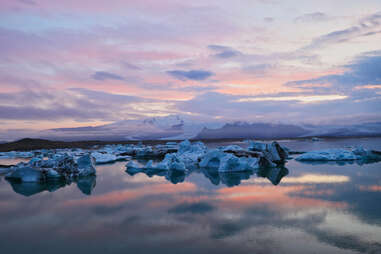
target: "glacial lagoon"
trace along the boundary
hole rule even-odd
[[[89,176],[71,184],[51,183],[43,185],[34,183],[10,183],[0,176],[0,239],[1,253],[100,253],[381,253],[381,162],[371,163],[346,162],[312,163],[301,162],[291,159],[281,168],[264,169],[257,172],[223,173],[201,169],[196,169],[186,174],[180,172],[166,173],[139,173],[131,175],[125,171],[126,162],[117,162],[112,164],[96,165],[97,177]],[[381,138],[323,140],[318,142],[296,140],[280,141],[280,144],[297,151],[306,151],[360,145],[370,149],[381,150]],[[215,147],[228,144],[212,143],[208,147]],[[233,143],[244,146],[243,142]]]

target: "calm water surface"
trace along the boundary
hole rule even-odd
[[[163,175],[148,175],[141,173],[131,176],[124,171],[126,162],[97,166],[97,177],[89,178],[66,186],[54,185],[12,185],[0,176],[0,253],[95,253],[285,253],[381,253],[381,163],[359,165],[355,163],[340,165],[335,163],[311,165],[290,160],[285,168],[261,171],[257,174],[244,173],[238,174],[220,174],[199,170],[186,175],[179,174]],[[295,150],[306,151],[317,149],[355,145],[381,150],[381,139],[349,139],[326,142],[294,141],[284,141],[283,144]]]

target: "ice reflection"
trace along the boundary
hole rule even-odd
[[[14,191],[19,194],[26,196],[31,196],[39,193],[45,191],[53,192],[67,185],[65,182],[59,182],[39,183],[30,182],[24,183],[16,181],[9,181]]]
[[[218,185],[222,184],[231,187],[235,186],[240,185],[242,180],[247,180],[253,177],[259,177],[266,178],[274,185],[278,185],[281,181],[283,177],[287,176],[289,172],[287,168],[283,167],[278,167],[274,168],[262,168],[256,171],[229,172],[219,172],[213,168],[204,168],[196,170],[191,171],[186,173],[182,171],[172,170],[168,171],[152,170],[148,169],[141,171],[126,170],[126,173],[132,176],[139,174],[144,174],[149,177],[156,176],[160,176],[164,177],[170,182],[174,184],[180,183],[185,181],[186,177],[191,175],[196,174],[201,172],[213,185]]]
[[[125,163],[97,166],[98,178],[94,189],[95,180],[85,179],[76,183],[83,192],[91,193],[90,197],[82,194],[74,183],[61,188],[54,193],[46,192],[26,198],[13,192],[21,186],[12,187],[6,181],[0,180],[0,237],[2,253],[27,253],[32,246],[34,251],[41,253],[116,253],[268,253],[381,253],[381,184],[380,163],[359,166],[355,163],[342,166],[328,164],[318,165],[305,164],[292,160],[287,163],[287,168],[264,169],[257,172],[243,172],[235,174],[220,174],[216,170],[198,169],[185,174],[181,172],[156,172],[150,171],[130,175],[125,172]],[[42,186],[32,186],[29,191],[18,191],[26,193],[38,192]]]
[[[7,180],[10,184],[15,192],[24,196],[28,197],[39,193],[44,191],[53,192],[57,191],[59,189],[69,185],[73,182],[61,180],[57,181],[50,181],[45,183],[27,182],[22,182],[11,180]],[[79,190],[86,195],[91,195],[92,191],[96,184],[96,176],[89,176],[85,177],[80,177],[77,179],[75,181]]]

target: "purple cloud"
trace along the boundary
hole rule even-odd
[[[172,71],[167,71],[167,75],[168,74],[176,78],[177,79],[184,81],[187,80],[193,80],[200,81],[205,80],[214,75],[215,74],[209,71],[201,70],[181,71],[183,70],[174,70]]]
[[[96,80],[102,81],[109,80],[121,80],[121,81],[125,80],[125,78],[116,74],[108,72],[102,71],[97,71],[99,72],[95,72],[91,77]]]
[[[354,61],[355,62],[342,66],[348,70],[342,74],[332,75],[325,75],[317,78],[305,80],[291,81],[285,84],[288,86],[302,89],[319,91],[337,91],[349,93],[356,86],[377,85],[381,84],[381,51],[375,51],[373,52],[369,52],[357,57]],[[330,83],[330,87],[316,87],[315,84],[325,84]]]
[[[241,52],[238,51],[230,47],[223,46],[219,45],[208,45],[208,48],[213,51],[218,52],[212,55],[215,57],[224,59],[229,58],[230,58],[241,55]]]
[[[330,19],[330,17],[324,13],[320,12],[314,12],[312,13],[308,13],[295,18],[294,21],[295,22],[313,22],[326,21]]]
[[[368,16],[360,21],[357,25],[341,30],[339,30],[326,34],[314,39],[310,44],[303,48],[305,50],[314,49],[337,43],[342,43],[350,40],[356,38],[361,37],[368,36],[381,33],[381,11],[376,13]]]

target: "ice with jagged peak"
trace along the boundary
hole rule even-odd
[[[177,153],[177,155],[183,158],[184,159],[190,160],[193,162],[195,162],[208,151],[208,149],[203,142],[196,142],[192,143],[188,140],[185,140],[179,144],[179,149]]]
[[[254,141],[250,140],[246,141],[249,145],[248,149],[254,151],[263,151],[267,150],[268,144]]]
[[[96,171],[95,166],[96,162],[94,157],[88,154],[81,157],[77,160],[77,168],[79,176],[86,176],[95,175],[96,173]]]
[[[259,168],[259,159],[251,157],[237,157],[234,155],[229,153],[225,153],[218,149],[214,149],[205,154],[199,164],[200,168],[212,168],[216,169],[220,172],[236,172],[243,171],[254,170]]]
[[[270,144],[252,141],[248,141],[249,145],[248,149],[251,151],[257,151],[263,153],[263,154],[269,161],[274,162],[278,164],[284,163],[288,157],[289,153],[289,152],[287,148],[280,145],[275,141]]]
[[[156,169],[163,170],[169,170],[186,171],[186,167],[184,162],[182,160],[178,155],[174,153],[169,153],[171,154],[166,154],[164,160],[159,163],[155,166]]]
[[[352,149],[327,149],[307,152],[297,157],[296,160],[303,161],[344,161],[365,160],[381,160],[381,155],[370,150],[365,149],[361,147],[357,147]]]
[[[204,143],[200,142],[196,142],[192,143],[188,140],[185,140],[179,144],[179,148],[177,153],[176,154],[177,157],[184,163],[186,167],[196,167],[199,160],[207,151],[208,150]]]
[[[6,175],[6,179],[19,181],[22,182],[44,182],[60,178],[65,179],[72,179],[78,177],[88,176],[96,174],[95,164],[95,160],[92,156],[88,154],[81,157],[76,161],[74,157],[66,154],[58,155],[53,158],[49,158],[47,161],[41,158],[35,158],[31,159],[28,163],[20,163],[10,169],[10,172]]]
[[[136,164],[135,162],[131,161],[126,165],[128,171],[136,171],[136,172],[144,170],[168,170],[185,171],[190,168],[197,167],[199,159],[206,153],[207,147],[201,142],[191,143],[188,139],[175,146],[178,146],[177,152],[173,153],[166,153],[164,159],[160,162],[155,164],[153,161],[149,161],[144,167]],[[165,146],[172,146],[176,144],[168,144]]]

